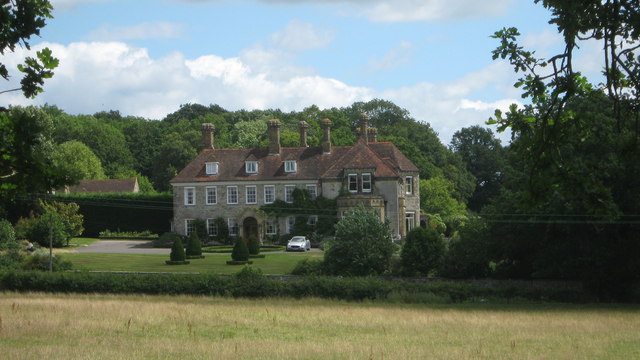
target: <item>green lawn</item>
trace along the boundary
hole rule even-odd
[[[164,261],[169,259],[168,255],[113,254],[109,253],[67,253],[61,254],[64,259],[72,262],[75,269],[93,271],[122,271],[145,272],[195,272],[204,273],[208,272],[224,274],[234,273],[240,270],[241,266],[226,265],[226,261],[231,259],[229,254],[205,254],[205,258],[193,260],[187,265],[166,265]],[[284,254],[266,254],[265,258],[251,259],[255,262],[251,265],[260,269],[266,274],[289,274],[298,262],[306,258],[322,258],[323,253],[286,253]]]
[[[75,237],[77,238],[72,238],[69,242],[69,247],[76,247],[88,245],[94,242],[100,240],[96,238],[85,238]]]

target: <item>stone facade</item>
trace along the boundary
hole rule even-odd
[[[307,124],[303,122],[300,127],[300,147],[282,148],[279,143],[279,120],[269,121],[269,133],[270,143],[268,149],[215,149],[212,124],[203,124],[203,148],[199,155],[172,180],[174,209],[173,230],[177,233],[187,235],[192,229],[192,220],[199,219],[207,221],[209,231],[214,231],[213,220],[219,217],[224,218],[231,230],[231,234],[244,237],[254,234],[262,239],[267,235],[282,235],[290,232],[292,216],[269,219],[259,208],[276,200],[288,200],[286,195],[296,188],[310,190],[319,196],[337,200],[339,217],[352,207],[360,205],[376,210],[383,219],[389,220],[394,237],[404,237],[410,228],[420,223],[419,188],[418,169],[390,142],[375,142],[375,132],[367,128],[366,118],[362,117],[360,123],[359,133],[370,136],[361,136],[355,146],[331,146],[330,135],[330,120],[326,119],[322,121],[325,136],[320,147],[308,147],[306,137]]]

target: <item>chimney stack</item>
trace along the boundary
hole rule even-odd
[[[365,113],[361,113],[360,116],[360,122],[359,120],[360,128],[359,133],[360,139],[362,139],[366,144],[368,141],[368,117]]]
[[[300,121],[299,125],[300,135],[300,146],[303,147],[308,147],[307,134],[307,130],[309,127],[308,123],[305,121]]]
[[[331,151],[331,147],[330,130],[332,123],[330,119],[325,119],[321,120],[321,127],[322,125],[324,135],[323,136],[322,145],[323,153],[327,154],[332,152]]]
[[[368,129],[368,142],[377,142],[377,129],[378,128],[372,127]]]
[[[202,149],[214,149],[214,137],[213,132],[215,128],[213,124],[209,123],[204,123],[201,125],[202,133]]]
[[[281,147],[280,144],[280,128],[281,124],[279,120],[273,119],[268,122],[268,128],[269,144],[268,149],[269,155],[273,155],[280,154]]]

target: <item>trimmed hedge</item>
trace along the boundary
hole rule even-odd
[[[206,295],[244,297],[292,297],[297,298],[312,297],[338,299],[351,301],[374,300],[410,303],[436,302],[443,303],[478,302],[486,300],[510,301],[514,299],[523,299],[529,301],[585,302],[594,300],[579,289],[573,288],[542,289],[529,286],[515,286],[495,287],[462,282],[440,281],[416,283],[394,279],[364,278],[300,277],[284,281],[267,278],[257,269],[246,267],[233,276],[209,274],[169,274],[58,272],[17,271],[0,274],[0,286],[3,291],[31,291],[77,293],[114,293]]]
[[[100,232],[105,230],[124,231],[138,231],[147,230],[153,233],[160,234],[170,231],[170,222],[173,216],[173,198],[171,193],[153,194],[131,193],[120,193],[118,194],[59,194],[51,196],[48,200],[63,202],[75,202],[80,206],[79,213],[84,216],[84,231],[83,236],[92,237],[98,237]]]

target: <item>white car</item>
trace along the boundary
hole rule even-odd
[[[289,241],[287,245],[286,251],[310,251],[311,247],[310,244],[310,240],[308,239],[304,236],[293,236]]]

